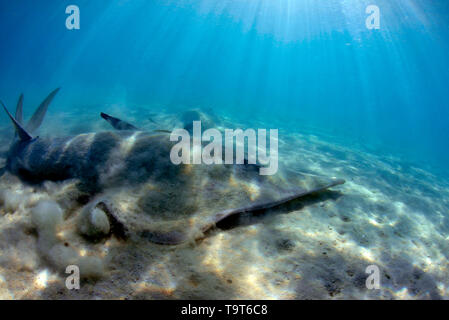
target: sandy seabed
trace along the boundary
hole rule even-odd
[[[399,159],[365,153],[341,146],[314,135],[279,132],[280,163],[293,169],[346,179],[346,183],[327,191],[291,202],[280,207],[229,221],[207,233],[203,239],[176,246],[157,245],[144,240],[126,241],[111,237],[95,242],[88,242],[81,238],[64,238],[64,232],[74,224],[69,221],[74,214],[63,212],[67,222],[62,229],[56,226],[55,236],[63,247],[68,240],[79,258],[96,257],[90,266],[93,276],[82,278],[80,290],[68,290],[65,285],[66,275],[61,267],[51,259],[65,254],[63,250],[49,255],[52,245],[45,244],[31,217],[32,210],[42,200],[48,199],[58,202],[64,211],[64,202],[71,201],[72,183],[46,183],[41,187],[25,185],[17,178],[7,173],[0,180],[0,299],[428,299],[449,298],[449,185],[435,176],[418,168],[403,165]],[[378,265],[381,275],[379,290],[369,290],[366,286],[366,268],[371,265]],[[164,119],[155,119],[163,124]]]

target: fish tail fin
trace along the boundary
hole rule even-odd
[[[19,124],[23,124],[23,101],[24,97],[23,93],[22,93],[19,98],[16,109],[15,118]]]
[[[54,97],[60,89],[61,88],[57,88],[49,94],[43,102],[38,107],[29,121],[26,127],[27,131],[31,133],[38,129],[40,126],[44,118],[49,105],[52,101]]]
[[[21,141],[27,141],[32,139],[32,138],[31,134],[28,133],[26,129],[24,129],[20,123],[13,117],[6,107],[2,101],[0,101],[0,103],[11,120],[15,128],[16,133]]]
[[[23,92],[20,96],[17,104],[15,118],[19,124],[22,124],[23,122],[23,97],[24,99]],[[14,138],[18,137],[17,136],[17,131],[15,131]]]

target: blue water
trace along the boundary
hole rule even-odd
[[[148,0],[118,1],[95,0],[57,1],[0,1],[0,97],[12,111],[20,93],[25,93],[25,112],[27,116],[54,87],[63,87],[49,109],[53,114],[87,105],[99,107],[113,103],[130,106],[143,105],[206,107],[240,118],[264,120],[267,127],[279,126],[299,132],[307,128],[321,132],[348,146],[362,146],[376,153],[401,157],[407,162],[442,175],[448,174],[449,148],[449,0],[412,0],[408,1],[374,0],[242,0],[152,1]],[[81,30],[67,30],[65,8],[71,4],[79,5],[81,15]],[[370,30],[365,27],[365,8],[372,3],[380,8],[380,30]],[[6,116],[1,115],[0,126],[9,126]]]

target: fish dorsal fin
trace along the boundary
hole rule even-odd
[[[36,110],[26,126],[26,129],[31,133],[38,129],[42,122],[45,116],[47,109],[49,105],[60,88],[57,88],[48,95],[47,97],[40,105]]]
[[[16,109],[15,117],[16,121],[20,124],[23,124],[23,100],[24,96],[25,95],[21,94],[18,101]]]
[[[102,118],[106,120],[109,124],[110,123],[113,128],[117,130],[139,130],[139,129],[132,125],[122,120],[111,116],[102,112],[100,114]]]
[[[27,141],[32,139],[32,137],[10,113],[7,109],[5,105],[0,101],[5,111],[11,120],[15,128],[16,132],[19,137],[20,140],[23,141]]]

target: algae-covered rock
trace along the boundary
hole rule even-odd
[[[107,214],[99,207],[95,203],[86,206],[81,213],[78,222],[78,230],[82,235],[93,238],[100,238],[108,235],[110,231],[110,223]]]
[[[55,202],[50,200],[41,200],[32,208],[31,213],[31,217],[33,225],[37,228],[39,234],[44,236],[53,238],[55,236],[56,228],[59,225],[63,222],[63,212],[59,205]]]

